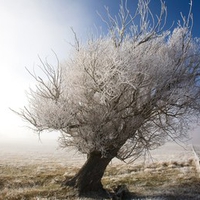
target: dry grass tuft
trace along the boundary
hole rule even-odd
[[[111,191],[119,185],[127,185],[130,192],[132,192],[137,198],[157,196],[179,196],[190,198],[190,197],[194,199],[198,197],[200,189],[200,180],[194,165],[193,160],[189,160],[188,162],[174,162],[152,163],[147,166],[139,165],[110,165],[105,173],[102,181],[105,187]],[[76,191],[71,188],[61,188],[60,186],[65,176],[71,178],[78,170],[78,168],[69,166],[65,167],[61,165],[52,164],[51,166],[45,165],[44,166],[38,165],[17,166],[7,165],[0,165],[0,199],[4,200],[7,199],[13,200],[22,199],[44,200],[65,199],[78,199]]]

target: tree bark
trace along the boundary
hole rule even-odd
[[[106,158],[102,157],[100,152],[93,152],[88,155],[88,159],[87,160],[83,166],[79,171],[73,178],[69,180],[65,180],[63,184],[65,186],[70,186],[74,187],[78,189],[79,195],[84,194],[90,192],[100,193],[105,192],[105,191],[101,182],[104,172],[107,166],[114,156],[112,157]]]

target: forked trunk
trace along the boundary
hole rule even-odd
[[[101,153],[99,152],[92,152],[88,157],[87,161],[86,162],[77,174],[70,180],[64,180],[66,181],[62,184],[66,186],[71,186],[77,188],[79,192],[80,195],[85,193],[92,192],[99,193],[104,192],[103,186],[101,182],[104,172],[107,166],[114,156],[112,157],[107,158],[101,157]]]

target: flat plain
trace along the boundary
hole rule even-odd
[[[81,198],[77,197],[76,192],[70,188],[62,188],[61,184],[65,177],[71,178],[79,169],[85,160],[85,157],[70,149],[64,150],[58,149],[56,145],[48,144],[39,144],[35,145],[10,143],[10,144],[3,143],[0,148],[0,200],[8,199],[12,200],[21,199],[45,200],[56,199],[95,199],[93,198]],[[118,185],[126,185],[131,195],[129,199],[155,199],[159,200],[166,199],[200,199],[200,178],[195,161],[194,153],[190,145],[179,146],[173,143],[168,144],[151,152],[151,156],[149,155],[144,158],[139,159],[133,163],[124,163],[117,160],[113,160],[108,167],[105,173],[102,181],[105,188],[112,192]]]

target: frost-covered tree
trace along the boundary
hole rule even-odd
[[[124,3],[121,4],[118,17],[112,17],[107,9],[107,20],[103,19],[108,26],[108,34],[94,38],[90,38],[83,46],[75,36],[75,48],[69,59],[64,63],[58,63],[57,67],[52,66],[47,62],[42,62],[41,68],[46,78],[39,77],[35,73],[31,73],[37,82],[36,88],[31,90],[28,97],[29,105],[17,113],[32,125],[39,132],[46,130],[57,130],[61,132],[61,147],[73,146],[82,153],[87,155],[87,161],[76,175],[70,180],[65,180],[63,184],[76,187],[80,193],[91,191],[98,191],[103,190],[101,179],[107,166],[114,157],[121,159],[134,159],[142,155],[144,151],[157,147],[170,139],[174,140],[184,138],[187,134],[190,123],[197,119],[200,112],[200,44],[199,39],[194,39],[191,34],[192,16],[190,10],[188,17],[182,17],[176,28],[165,30],[166,16],[166,7],[161,0],[161,7],[160,16],[154,16],[149,8],[149,0],[139,0],[137,9],[132,16]]]

